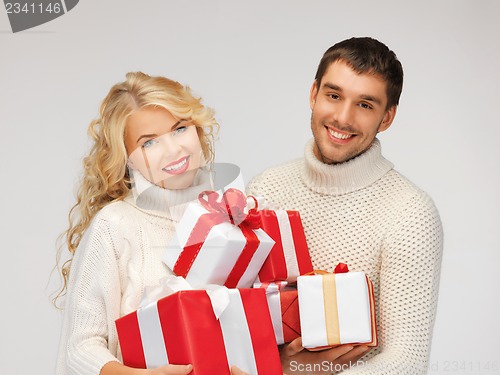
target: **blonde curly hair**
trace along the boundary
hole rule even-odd
[[[192,120],[196,127],[205,160],[210,164],[214,159],[213,145],[215,133],[218,129],[213,110],[203,105],[200,99],[193,96],[189,87],[164,77],[155,77],[139,72],[126,73],[126,80],[113,86],[100,106],[99,117],[90,123],[88,132],[94,142],[88,156],[83,159],[84,173],[77,195],[77,201],[68,214],[69,228],[62,234],[71,257],[61,265],[60,270],[63,286],[53,299],[54,305],[66,292],[72,259],[85,232],[96,213],[106,205],[127,196],[131,188],[131,182],[128,175],[127,156],[124,139],[128,117],[134,112],[147,107],[162,107],[178,118]],[[57,267],[61,256],[61,246],[57,253]]]

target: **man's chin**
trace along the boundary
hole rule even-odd
[[[315,146],[314,144],[313,152],[316,158],[324,164],[333,165],[337,164],[342,163],[350,159],[348,156],[344,155],[331,147],[328,146],[324,147],[319,147],[317,142],[315,140]]]

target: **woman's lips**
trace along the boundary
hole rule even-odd
[[[188,169],[189,165],[189,156],[186,156],[174,162],[169,164],[163,168],[161,169],[164,171],[169,174],[174,175],[178,175],[183,173]]]

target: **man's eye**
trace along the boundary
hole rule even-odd
[[[155,139],[151,139],[143,143],[142,147],[144,148],[148,148],[152,146],[157,143],[157,140]]]
[[[372,109],[372,108],[369,104],[365,103],[360,103],[359,106],[365,109]]]
[[[340,96],[336,94],[328,94],[328,96],[332,99],[336,100],[340,99]]]

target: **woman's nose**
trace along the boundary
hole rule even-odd
[[[165,154],[174,155],[179,152],[182,148],[181,144],[179,141],[178,137],[175,137],[173,132],[169,132],[161,137],[161,141],[163,148],[164,155]]]

